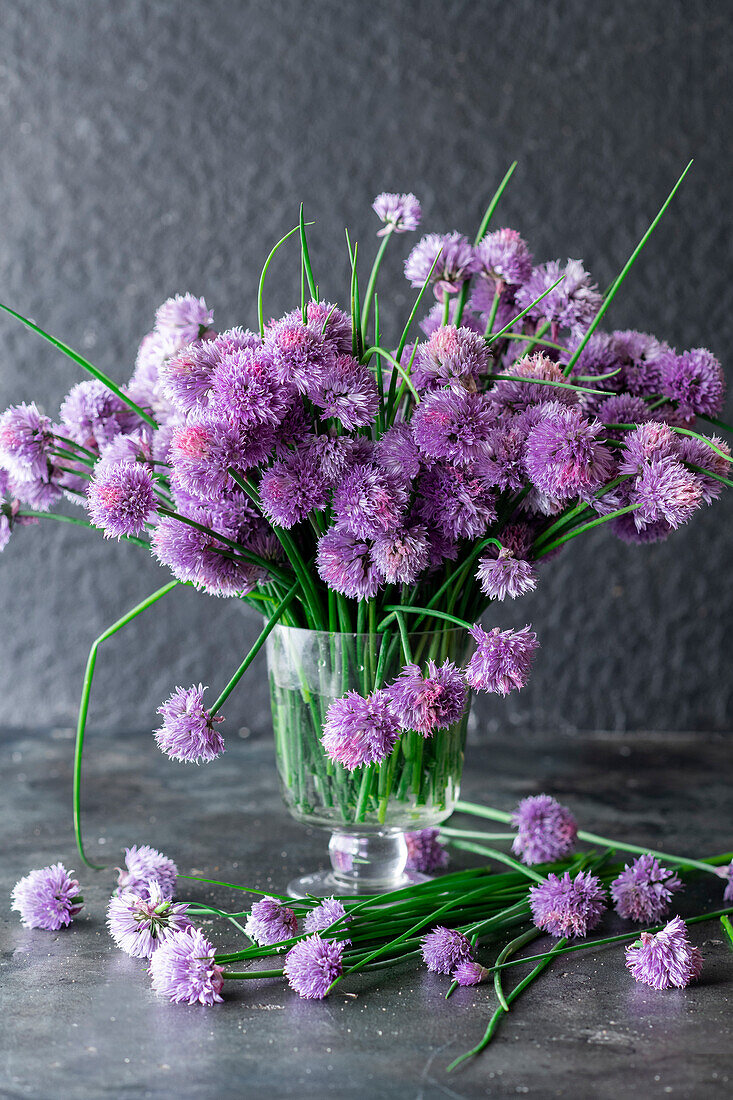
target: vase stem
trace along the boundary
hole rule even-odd
[[[293,881],[288,885],[288,892],[292,897],[373,894],[382,893],[424,880],[428,877],[406,869],[408,852],[404,832],[389,829],[379,832],[362,833],[340,830],[332,832],[329,847],[331,870],[307,875]]]

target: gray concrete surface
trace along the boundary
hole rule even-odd
[[[0,764],[6,799],[0,825],[0,936],[2,940],[0,1095],[15,1100],[98,1100],[102,1098],[217,1100],[230,1097],[368,1100],[467,1100],[521,1096],[614,1100],[627,1097],[725,1100],[733,1089],[731,1018],[733,957],[716,924],[697,925],[692,933],[706,960],[702,979],[686,991],[656,992],[633,984],[618,948],[565,957],[519,999],[488,1051],[449,1077],[444,1067],[479,1038],[495,1002],[489,987],[462,990],[446,1003],[444,981],[414,967],[352,980],[324,1003],[304,1003],[277,981],[242,983],[212,1010],[169,1005],[153,996],[141,963],[117,952],[105,932],[104,909],[113,881],[112,873],[79,872],[87,905],[77,924],[57,935],[23,930],[9,909],[8,894],[15,879],[30,869],[60,859],[78,868],[70,827],[71,731],[40,729],[5,737]],[[124,844],[151,843],[176,858],[181,871],[273,889],[324,860],[326,838],[289,820],[277,794],[271,741],[263,726],[246,738],[230,735],[227,755],[205,769],[176,767],[159,754],[148,733],[89,734],[84,819],[90,853],[115,864]],[[732,849],[728,739],[712,734],[515,734],[469,750],[464,789],[467,796],[510,809],[520,795],[546,790],[571,805],[584,826],[602,833],[690,854]],[[711,878],[690,886],[678,903],[682,915],[720,906],[720,885]],[[224,890],[203,894],[195,887],[190,895],[231,901]],[[602,927],[612,934],[621,923],[608,917]]]
[[[367,260],[376,244],[371,198],[383,188],[413,190],[424,201],[426,229],[474,231],[488,197],[513,158],[521,163],[497,217],[525,234],[538,258],[582,256],[602,287],[615,275],[689,157],[697,164],[609,315],[613,326],[647,328],[681,347],[709,345],[726,364],[733,341],[730,178],[732,28],[727,5],[668,0],[540,3],[535,0],[371,0],[176,1],[16,0],[0,5],[0,203],[0,297],[65,339],[122,381],[159,302],[178,289],[204,294],[223,326],[252,323],[259,269],[272,244],[294,223],[301,198],[318,224],[311,229],[311,251],[321,287],[342,302],[347,285],[343,225],[349,225]],[[529,689],[500,705],[480,704],[482,720],[500,728],[730,729],[731,664],[725,639],[733,604],[728,568],[733,517],[727,500],[659,547],[629,548],[599,531],[546,567],[537,594],[496,613],[499,625],[533,623],[543,643]],[[0,690],[7,724],[26,728],[72,721],[88,644],[100,631],[163,582],[163,574],[145,555],[86,533],[58,528],[20,532],[0,560]],[[149,727],[158,702],[178,683],[222,681],[258,628],[229,604],[182,592],[110,646],[110,661],[101,662],[93,721],[110,728]],[[8,317],[0,322],[0,406],[37,397],[52,414],[79,373]],[[387,332],[412,298],[400,271],[405,239],[395,246],[379,295]],[[299,293],[297,274],[286,257],[270,268],[267,315],[291,308]],[[267,712],[262,678],[252,678],[241,718]]]

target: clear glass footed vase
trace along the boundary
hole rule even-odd
[[[390,756],[380,764],[349,770],[329,759],[320,741],[330,704],[352,689],[363,696],[394,681],[406,662],[398,631],[373,634],[330,633],[277,625],[266,640],[277,766],[283,798],[291,814],[300,822],[332,831],[329,847],[332,868],[298,878],[287,887],[293,896],[383,892],[425,877],[406,870],[407,848],[404,833],[437,825],[450,816],[459,794],[470,700],[469,692],[461,720],[426,737],[414,731],[404,731]],[[460,628],[410,634],[409,639],[414,661],[423,669],[428,659],[465,664],[471,638]]]

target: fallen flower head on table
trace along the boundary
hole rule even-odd
[[[569,809],[545,794],[522,800],[512,814],[460,802],[458,810],[513,824],[516,832],[501,834],[532,866],[527,868],[499,849],[466,844],[460,837],[482,835],[446,829],[444,840],[509,865],[499,873],[486,866],[448,873],[390,896],[371,898],[284,899],[267,895],[254,902],[247,913],[228,913],[205,903],[172,900],[177,871],[173,861],[149,846],[127,848],[119,886],[109,902],[109,930],[117,945],[135,956],[148,958],[153,992],[177,1004],[211,1006],[223,1000],[225,982],[280,977],[304,1000],[323,1000],[337,983],[362,970],[390,968],[421,957],[428,971],[453,979],[448,994],[458,987],[477,986],[493,977],[499,1003],[483,1039],[469,1054],[476,1054],[491,1040],[508,1005],[557,957],[569,952],[626,943],[625,964],[635,980],[658,990],[685,987],[701,973],[702,955],[690,940],[687,925],[720,916],[724,924],[731,909],[670,920],[665,926],[568,944],[565,938],[537,956],[516,954],[545,930],[556,936],[582,938],[603,916],[609,889],[621,917],[628,920],[656,919],[666,912],[685,875],[702,870],[728,880],[730,860],[709,863],[647,851],[627,865],[608,865],[610,857],[635,846],[588,834],[609,847],[604,853],[570,854],[585,836]],[[63,886],[54,902],[70,920],[79,910],[78,885],[58,865],[32,872],[17,884],[12,897],[26,904],[58,882]],[[193,923],[197,917],[225,920],[247,936],[250,946],[230,952],[217,952],[206,934]],[[436,829],[411,836],[412,852],[426,866],[432,861],[443,867],[448,855]],[[533,964],[536,968],[508,992],[504,992],[505,968]],[[560,862],[536,863],[537,849],[558,844],[566,851]],[[478,957],[506,934],[512,935],[492,964]],[[258,970],[251,964],[269,959],[276,969]],[[53,921],[34,926],[60,928],[58,913]],[[247,966],[243,973],[232,969],[240,958]],[[145,886],[138,877],[147,871],[152,875]],[[36,910],[20,910],[25,922]]]

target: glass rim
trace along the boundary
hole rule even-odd
[[[350,632],[319,630],[307,627],[290,626],[279,622],[273,627],[271,634],[278,630],[293,632],[327,638],[347,638],[352,639],[385,638],[395,634],[399,635],[399,629],[395,623],[393,628],[381,632],[377,631],[371,632]],[[407,630],[408,637],[417,638],[430,635],[460,633],[465,634],[469,633],[468,627],[446,624],[445,628],[439,627],[431,629],[422,629],[414,631]]]

